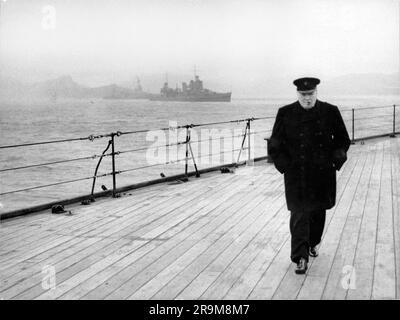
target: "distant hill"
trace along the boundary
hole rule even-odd
[[[33,84],[30,88],[31,94],[35,96],[52,97],[58,97],[81,98],[86,97],[89,91],[89,89],[74,82],[71,76],[64,76],[43,82]]]
[[[95,87],[89,87],[83,86],[77,83],[73,80],[71,76],[64,76],[59,78],[51,80],[36,84],[31,87],[31,92],[35,95],[47,97],[68,98],[101,98],[112,95],[115,91],[120,92],[133,93],[133,89],[126,88],[113,84],[103,86]]]
[[[16,98],[24,96],[29,89],[28,86],[19,81],[12,78],[1,76],[0,77],[0,98],[7,98],[16,99]]]
[[[71,76],[67,75],[58,78],[32,84],[26,84],[14,79],[0,76],[0,98],[22,99],[21,97],[28,99],[32,97],[55,99],[60,98],[75,98],[77,99],[110,97],[116,94],[120,96],[130,96],[135,94],[132,84],[127,82],[119,84],[114,84],[92,87],[82,85],[74,81]],[[400,85],[399,74],[350,74],[328,79],[321,79],[320,92],[324,94],[341,95],[400,95]],[[265,75],[260,74],[260,78],[244,79],[204,79],[206,87],[217,91],[228,88],[220,85],[229,82],[233,87],[228,89],[232,91],[232,97],[263,97],[267,98],[273,96],[293,95],[294,88],[291,82],[293,80],[275,77],[261,78]],[[158,75],[142,75],[143,81],[145,87],[150,89],[151,92],[159,92],[160,84],[164,79]],[[175,75],[169,85],[173,87],[176,79],[182,79],[182,81],[187,81],[189,77],[179,77]]]
[[[113,95],[116,92],[123,93],[127,95],[134,93],[133,89],[123,87],[113,84],[96,87],[89,87],[81,85],[74,81],[71,76],[63,76],[58,78],[32,84],[26,84],[7,78],[0,78],[0,98],[12,98],[14,99],[20,97],[45,98],[53,99],[60,98],[74,98],[78,99],[91,98],[101,98]]]

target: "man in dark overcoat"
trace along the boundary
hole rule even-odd
[[[315,78],[300,78],[293,82],[297,88],[298,102],[279,108],[268,145],[268,152],[277,170],[284,175],[285,192],[287,207],[291,212],[290,219],[291,245],[291,260],[297,264],[295,272],[302,275],[306,272],[309,256],[315,257],[318,255],[317,246],[320,243],[325,224],[326,210],[331,208],[335,205],[336,197],[336,173],[342,166],[347,159],[347,154],[350,144],[349,136],[338,107],[325,102],[317,100],[317,86],[321,81]]]

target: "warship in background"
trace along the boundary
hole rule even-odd
[[[115,85],[113,85],[111,90],[111,94],[108,95],[103,97],[103,99],[149,99],[152,94],[151,94],[144,91],[143,90],[138,77],[137,80],[136,86],[134,89],[126,88]]]
[[[164,84],[160,91],[160,94],[156,94],[150,95],[149,99],[153,101],[182,101],[205,102],[231,102],[231,92],[223,93],[219,93],[203,88],[203,83],[196,74],[194,74],[195,79],[190,81],[189,85],[185,82],[182,83],[182,88],[175,87],[175,89],[168,87],[168,79]]]

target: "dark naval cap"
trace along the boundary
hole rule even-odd
[[[297,91],[306,91],[315,89],[316,87],[320,82],[320,80],[316,78],[308,77],[303,77],[305,78],[300,78],[293,81],[293,84],[297,87]]]

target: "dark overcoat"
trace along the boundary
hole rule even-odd
[[[289,105],[281,107],[278,111],[272,133],[268,145],[268,152],[278,171],[284,174],[285,193],[288,210],[319,210],[330,209],[335,205],[336,197],[336,170],[339,170],[347,159],[346,153],[350,145],[350,139],[342,117],[337,106],[317,100],[315,106],[309,110],[303,109],[298,101]]]

